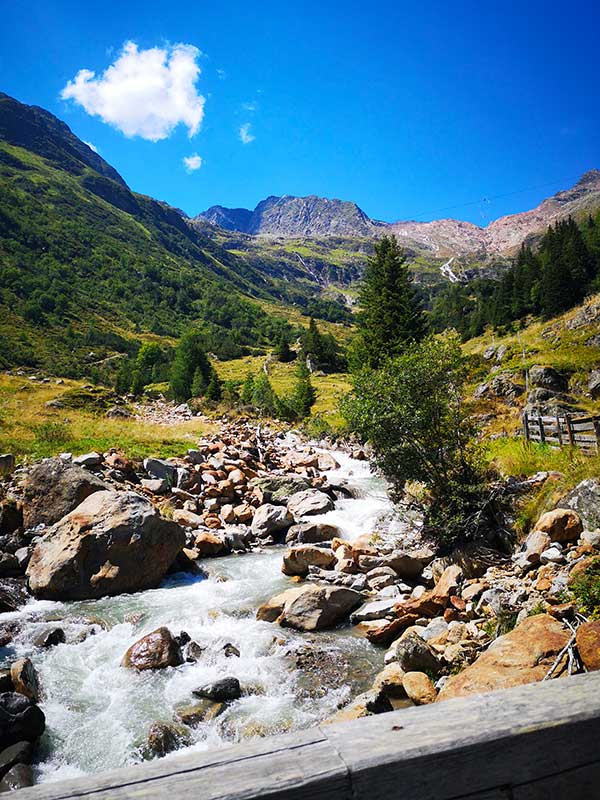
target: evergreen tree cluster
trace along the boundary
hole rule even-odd
[[[240,399],[243,404],[252,406],[263,415],[290,421],[296,421],[304,419],[309,416],[316,399],[316,393],[311,381],[308,369],[303,361],[299,361],[296,371],[296,383],[290,395],[283,397],[277,395],[268,377],[263,371],[256,376],[248,373],[241,388]]]
[[[511,268],[507,270],[499,281],[480,280],[467,285],[451,284],[434,301],[431,315],[432,325],[437,331],[454,326],[465,338],[480,335],[488,324],[498,329],[531,315],[540,315],[547,318],[557,315],[580,303],[589,293],[600,289],[600,213],[579,225],[570,217],[549,227],[536,252],[527,243],[523,244]]]

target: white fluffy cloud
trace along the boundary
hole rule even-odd
[[[183,158],[183,163],[188,173],[194,172],[199,169],[202,165],[202,158],[196,153]]]
[[[250,123],[244,123],[239,130],[239,137],[243,144],[248,144],[255,140],[256,137],[250,133],[251,125]]]
[[[192,45],[184,44],[141,50],[131,40],[124,45],[116,60],[98,78],[91,70],[83,69],[61,91],[62,99],[72,99],[83,107],[87,113],[97,116],[129,137],[139,136],[152,142],[167,138],[178,124],[182,123],[187,127],[190,138],[198,132],[203,118],[205,98],[198,94],[195,84],[201,71],[196,61],[201,52]]]

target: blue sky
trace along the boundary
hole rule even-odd
[[[118,170],[133,189],[167,201],[193,215],[213,204],[252,207],[268,194],[319,195],[354,200],[372,217],[387,220],[452,216],[483,224],[501,215],[530,208],[546,196],[569,185],[588,168],[600,167],[600,102],[596,64],[600,9],[596,2],[570,2],[568,6],[543,2],[376,2],[236,2],[136,2],[26,2],[4,4],[0,37],[0,89],[27,103],[41,105],[56,114]]]

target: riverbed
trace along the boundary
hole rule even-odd
[[[351,697],[368,688],[382,665],[384,655],[349,625],[317,634],[303,634],[255,619],[258,605],[294,584],[280,572],[284,546],[274,546],[261,551],[202,561],[210,576],[204,580],[181,574],[171,576],[155,590],[91,601],[64,603],[31,600],[20,612],[4,617],[18,620],[22,629],[13,643],[2,651],[6,664],[18,657],[30,656],[36,668],[44,695],[41,703],[48,725],[41,742],[36,769],[38,781],[56,780],[118,767],[138,762],[149,728],[155,721],[176,722],[176,709],[194,703],[193,689],[223,676],[238,677],[245,693],[218,717],[189,730],[193,743],[173,755],[212,748],[255,736],[269,735],[312,726],[331,715]],[[332,484],[346,483],[354,497],[337,501],[335,510],[315,519],[337,525],[346,540],[374,530],[379,519],[392,512],[384,481],[372,475],[368,462],[352,460],[346,453],[332,451],[341,468],[326,474]],[[164,624],[176,634],[183,630],[206,651],[198,662],[158,671],[138,673],[119,666],[124,653],[135,640]],[[66,642],[46,650],[34,646],[35,638],[54,624],[65,630]],[[241,655],[227,655],[232,644]]]

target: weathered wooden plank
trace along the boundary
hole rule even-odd
[[[600,797],[600,761],[594,763],[556,774],[528,784],[514,787],[512,791],[512,800],[593,800]]]
[[[59,800],[86,797],[96,800],[123,800],[127,798],[183,800],[198,798],[205,800],[228,800],[268,796],[270,800],[351,800],[351,789],[347,768],[319,729],[314,729],[245,743],[202,753],[162,760],[69,781],[44,784],[21,791],[20,800]]]
[[[595,431],[594,425],[593,420],[582,422],[575,420],[574,419],[571,423],[572,430],[577,432],[584,431]]]
[[[526,783],[591,762],[597,757],[596,737],[600,735],[600,699],[593,696],[600,687],[600,675],[590,674],[512,689],[475,698],[452,700],[419,709],[409,709],[331,728],[327,734],[351,772],[355,799],[388,800],[395,787],[402,787],[402,796],[414,800],[448,800],[512,785]]]
[[[361,719],[354,722],[265,739],[69,781],[47,784],[20,791],[19,800],[69,800],[86,797],[94,800],[122,800],[126,798],[184,800],[259,800],[390,800],[531,800],[544,797],[561,800],[598,797],[600,793],[577,794],[573,790],[573,780],[588,788],[597,778],[597,743],[600,737],[600,673],[592,673],[469,698],[458,699]]]

